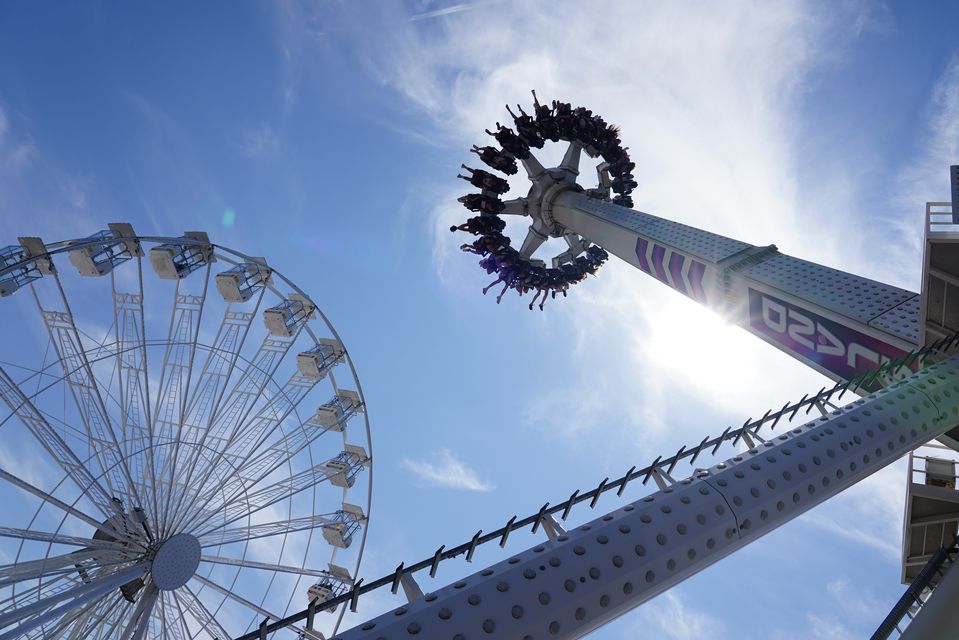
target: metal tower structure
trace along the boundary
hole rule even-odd
[[[339,640],[426,638],[578,638],[596,629],[906,455],[910,456],[910,489],[904,525],[903,579],[911,585],[874,637],[885,638],[905,627],[904,637],[923,638],[930,628],[947,635],[959,634],[953,596],[959,591],[959,574],[951,569],[959,518],[956,463],[959,446],[959,218],[959,169],[952,167],[953,201],[927,204],[922,293],[916,293],[782,254],[775,246],[756,246],[632,209],[633,166],[616,130],[588,110],[557,102],[547,107],[536,102],[532,115],[512,113],[516,130],[498,125],[494,136],[500,145],[472,149],[492,169],[512,176],[521,164],[532,184],[526,196],[504,200],[508,182],[492,172],[467,168],[465,179],[481,190],[459,200],[478,215],[451,229],[478,236],[461,248],[481,257],[480,263],[502,288],[497,301],[510,289],[544,303],[595,273],[610,253],[714,311],[835,381],[834,385],[690,446],[570,497],[455,546],[440,546],[434,555],[367,584],[360,580],[350,592],[274,623],[267,621],[241,640],[255,640],[341,601],[355,610],[361,595],[380,587],[403,588],[409,603],[334,637]],[[543,542],[436,591],[424,594],[412,576],[419,571],[435,576],[439,563],[463,554],[469,562],[478,546],[494,541],[505,547],[511,532],[526,528],[544,533]],[[620,496],[631,481],[652,479],[659,490],[568,531],[562,523],[582,501],[594,508],[601,495],[613,490]],[[569,144],[560,166],[545,168],[531,150],[562,139]],[[513,247],[500,214],[530,217],[529,231],[518,249]],[[587,189],[577,183],[582,155],[598,159],[598,186]],[[566,242],[550,264],[534,255],[552,237]],[[697,468],[694,464],[724,447],[737,449],[721,461]],[[839,404],[850,389],[861,397],[843,406]],[[689,463],[688,475],[677,470],[679,462]],[[922,456],[917,450],[932,445],[934,453]]]
[[[277,620],[310,601],[323,603],[350,589],[362,558],[370,509],[372,452],[366,405],[350,356],[315,301],[265,261],[212,243],[204,232],[192,232],[178,238],[141,237],[127,224],[113,224],[88,238],[46,244],[32,237],[0,250],[0,282],[7,339],[0,364],[0,434],[4,455],[0,464],[0,555],[8,564],[0,565],[0,638],[226,639],[254,627],[262,618]],[[344,612],[319,626],[334,633]]]

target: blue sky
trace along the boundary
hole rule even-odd
[[[756,415],[826,384],[819,376],[614,259],[598,278],[540,314],[509,298],[498,306],[479,292],[488,280],[445,229],[464,214],[454,198],[466,191],[454,175],[509,103],[530,103],[528,90],[590,107],[618,124],[637,164],[636,208],[915,290],[919,287],[923,203],[948,196],[947,167],[959,161],[959,45],[950,26],[959,23],[959,6],[950,2],[655,3],[490,2],[417,2],[5,4],[0,13],[0,245],[30,234],[50,240],[89,235],[114,220],[130,221],[140,234],[177,235],[188,229],[205,229],[215,242],[266,258],[318,300],[351,351],[367,396],[376,452],[373,520],[363,575],[369,579],[553,501]],[[900,463],[596,633],[597,638],[633,638],[641,629],[663,638],[846,638],[869,634],[904,588],[898,584],[904,470]],[[424,590],[477,568],[452,562]],[[400,602],[377,594],[361,612],[370,616]],[[534,540],[525,533],[512,539],[517,548]]]

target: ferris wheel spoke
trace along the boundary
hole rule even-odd
[[[216,452],[205,466],[198,463],[198,468],[194,474],[198,481],[183,488],[184,495],[180,505],[198,505],[193,514],[205,512],[205,503],[210,499],[202,497],[216,495],[216,491],[207,486],[207,480],[215,475],[211,470],[223,463],[223,455],[230,447],[247,418],[299,334],[299,326],[289,338],[266,337],[248,367],[232,389],[219,414],[214,417],[212,427],[206,441],[206,447]],[[181,528],[189,523],[187,509],[180,508],[174,526]]]
[[[234,469],[242,468],[281,424],[299,405],[307,395],[316,385],[318,381],[296,373],[286,382],[278,393],[247,423],[240,426],[232,443],[222,455]]]
[[[10,613],[27,604],[41,601],[84,584],[88,584],[93,579],[98,579],[108,575],[115,571],[115,567],[104,566],[97,568],[93,568],[91,573],[82,574],[78,571],[45,577],[32,583],[25,583],[18,588],[5,590],[7,597],[0,601],[0,614]],[[131,562],[126,562],[124,568],[131,566]]]
[[[0,526],[0,537],[6,537],[58,544],[116,551],[123,551],[127,548],[119,543],[106,540],[100,540],[63,534]]]
[[[259,538],[313,529],[334,524],[336,513],[329,513],[309,516],[228,529],[215,528],[197,536],[202,548],[206,548],[251,540]]]
[[[39,498],[45,502],[54,506],[92,526],[96,529],[116,539],[139,544],[136,539],[112,526],[109,521],[101,522],[91,517],[72,506],[65,503],[39,488],[0,468],[0,480],[4,480],[12,485],[24,490]]]
[[[68,589],[51,594],[46,597],[0,614],[0,629],[20,621],[19,627],[0,635],[0,640],[7,640],[18,636],[40,625],[53,620],[78,607],[84,606],[144,574],[147,568],[146,564],[142,563],[91,580]],[[69,601],[57,607],[57,605],[65,600]]]
[[[159,591],[153,583],[149,582],[145,587],[143,593],[139,598],[135,607],[119,640],[141,640],[147,630],[154,608],[156,604]]]
[[[91,634],[78,635],[84,631],[87,631],[90,624],[96,625],[109,615],[111,608],[116,605],[116,600],[104,597],[99,600],[92,602],[61,618],[53,628],[42,627],[34,630],[24,637],[33,640],[58,640],[70,632],[70,637],[78,637],[87,638]]]
[[[58,574],[79,571],[81,568],[86,571],[131,561],[135,558],[131,553],[125,552],[87,549],[77,551],[42,559],[15,563],[0,566],[0,588],[6,587],[19,582],[31,581]]]
[[[159,637],[165,639],[169,638],[173,640],[187,640],[189,635],[189,631],[182,618],[176,605],[173,601],[173,595],[169,592],[161,592],[158,602],[158,606],[155,610],[155,614],[158,619]]]
[[[57,274],[52,275],[60,296],[61,310],[45,309],[34,286],[31,287],[37,307],[43,319],[75,404],[102,469],[110,492],[115,496],[139,503],[138,494],[129,469],[120,448],[118,437],[112,425],[97,381],[81,341],[67,297]]]
[[[244,487],[255,486],[281,466],[325,434],[335,428],[318,424],[312,415],[311,418],[301,423],[298,428],[293,429],[263,451],[237,469],[236,473],[231,475],[229,483],[241,482]],[[345,420],[341,420],[336,426],[336,431],[342,431],[345,427]]]
[[[181,608],[181,617],[183,613],[182,609],[185,608],[190,614],[200,625],[200,632],[206,631],[211,635],[217,638],[230,638],[231,636],[219,623],[200,600],[197,594],[186,585],[175,591],[171,592]]]
[[[341,432],[346,429],[348,421],[359,411],[363,410],[361,403],[350,400],[350,404],[345,408],[337,403],[342,398],[338,395],[323,407],[331,406],[336,408],[335,421],[330,423],[314,415],[286,434],[252,459],[248,458],[235,472],[230,474],[220,494],[227,496],[222,504],[229,505],[244,505],[249,503],[243,496],[248,487],[255,487],[277,469],[329,431]],[[355,460],[345,451],[349,460],[350,467],[346,472],[351,478],[355,473],[351,465],[360,460]],[[324,469],[328,463],[336,459],[324,463]]]
[[[289,416],[316,385],[317,381],[295,373],[277,394],[267,403],[247,425],[241,427],[234,442],[222,454],[223,459],[231,469],[239,469],[249,462],[250,458],[276,430],[282,422]],[[232,496],[242,492],[245,485],[244,479],[238,471],[233,471],[227,478],[224,483],[209,490],[207,502],[215,501],[214,496]],[[201,508],[207,507],[205,503]]]
[[[120,595],[119,597],[113,599],[105,598],[107,604],[106,611],[99,615],[88,623],[83,625],[78,625],[73,628],[67,640],[86,640],[90,638],[97,640],[108,640],[114,637],[114,633],[122,623],[128,611],[129,603]]]
[[[195,575],[194,579],[218,593],[248,609],[253,613],[268,619],[277,620],[281,619],[281,617],[229,590],[210,580],[199,575]],[[291,625],[290,628],[300,632],[300,627],[296,625]]]
[[[150,435],[152,431],[149,385],[149,372],[145,339],[144,301],[142,275],[142,256],[137,256],[137,288],[132,292],[118,291],[115,276],[111,271],[111,283],[113,296],[115,336],[117,345],[116,366],[121,422],[122,444],[141,494],[150,494],[156,480],[150,453]]]
[[[202,555],[201,561],[211,563],[263,570],[265,571],[289,573],[303,576],[322,577],[329,577],[330,573],[326,571],[293,566],[268,563],[215,556]]]
[[[37,409],[28,397],[5,371],[0,366],[0,396],[36,440],[60,466],[76,485],[83,492],[98,506],[104,516],[111,517],[116,513],[116,506],[111,496],[95,478],[76,454]]]
[[[186,614],[180,601],[176,596],[176,592],[170,591],[163,594],[170,599],[170,605],[171,615],[167,622],[168,629],[175,627],[182,629],[184,638],[191,639],[195,637],[191,632],[189,624],[187,623]]]
[[[194,531],[217,516],[223,517],[220,526],[225,526],[242,518],[295,495],[327,480],[326,467],[324,463],[304,471],[279,480],[271,485],[250,493],[231,498],[229,502],[217,502],[211,505],[204,505],[203,511],[197,510],[198,519],[188,524]]]
[[[228,382],[233,373],[264,293],[266,288],[260,290],[253,312],[239,311],[234,303],[229,303],[218,328],[212,348],[207,354],[197,386],[197,392],[192,394],[187,412],[193,424],[208,425],[217,412],[226,390]]]
[[[191,394],[191,403],[186,412],[185,429],[181,432],[186,442],[194,446],[187,448],[184,467],[187,471],[183,485],[188,486],[192,483],[201,454],[207,445],[207,440],[226,390],[228,382],[233,373],[241,350],[249,333],[250,326],[266,289],[262,287],[253,313],[234,310],[234,303],[228,305],[217,331],[213,347],[208,353],[201,372],[195,393]],[[183,509],[183,497],[186,492],[180,491],[172,507],[173,518]]]
[[[347,443],[346,449],[330,460],[278,481],[264,488],[251,492],[238,491],[224,501],[215,503],[214,507],[207,508],[197,514],[192,527],[196,529],[215,517],[222,516],[220,526],[224,526],[237,520],[326,481],[337,486],[347,488],[352,486],[357,475],[371,461],[362,448]]]
[[[75,624],[85,619],[93,611],[99,609],[102,605],[102,601],[96,601],[78,609],[74,612],[63,616],[53,624],[42,625],[26,633],[22,637],[23,640],[52,640],[61,636]]]
[[[157,475],[155,490],[158,502],[157,508],[158,530],[165,531],[166,523],[162,518],[168,508],[179,447],[179,433],[182,427],[190,392],[190,386],[202,314],[205,302],[211,265],[207,264],[202,295],[185,294],[180,292],[182,280],[177,280],[172,311],[157,394],[154,404],[153,426],[156,437],[163,446],[152,448],[153,462]],[[172,451],[166,443],[174,443]]]

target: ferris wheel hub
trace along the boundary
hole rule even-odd
[[[173,536],[161,544],[154,557],[151,568],[153,581],[157,588],[161,590],[175,590],[185,585],[196,572],[200,563],[201,553],[201,547],[197,537],[187,533],[181,533]]]

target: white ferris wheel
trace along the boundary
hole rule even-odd
[[[200,231],[177,238],[138,237],[129,224],[113,224],[88,238],[46,244],[34,237],[0,250],[0,316],[6,337],[0,352],[0,638],[228,639],[305,606],[309,600],[325,601],[350,589],[363,556],[372,487],[372,450],[363,394],[350,357],[331,324],[311,298],[264,261],[214,244]],[[324,623],[335,632],[344,609]],[[289,637],[313,633],[293,626]]]

